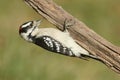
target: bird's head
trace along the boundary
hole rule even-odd
[[[40,24],[41,20],[36,20],[34,21],[29,21],[25,23],[22,24],[19,29],[19,33],[22,38],[28,41],[30,41],[29,36],[31,36],[32,32],[37,28],[38,28],[38,27]]]

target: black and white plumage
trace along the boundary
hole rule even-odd
[[[31,42],[49,51],[56,52],[54,53],[59,53],[65,55],[75,57],[81,57],[79,58],[89,57],[97,59],[97,58],[89,54],[89,52],[77,44],[74,40],[70,35],[68,31],[67,30],[61,31],[57,29],[53,28],[38,28],[38,25],[39,27],[41,21],[37,21],[38,20],[34,21],[30,21],[23,24],[21,26],[19,30],[19,34],[20,34],[22,38],[29,42]]]
[[[34,43],[40,46],[45,49],[50,51],[64,54],[64,55],[75,56],[71,50],[71,49],[64,46],[62,44],[51,37],[49,36],[42,36],[44,37],[40,37],[36,39]],[[39,42],[40,42],[40,43],[39,44]]]

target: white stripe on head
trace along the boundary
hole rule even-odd
[[[31,22],[24,23],[22,26],[22,28],[24,28],[28,26],[31,26],[29,25],[33,22],[29,21]]]

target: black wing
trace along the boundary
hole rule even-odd
[[[39,46],[49,51],[55,52],[58,53],[65,55],[71,56],[75,56],[71,50],[71,49],[64,46],[58,41],[49,36],[41,36],[43,37],[36,38],[34,43]]]

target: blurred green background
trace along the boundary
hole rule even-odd
[[[86,61],[76,58],[67,57],[62,55],[56,54],[54,54],[45,50],[44,50],[37,46],[29,43],[25,41],[21,38],[20,37],[18,33],[19,27],[21,24],[27,21],[40,19],[42,18],[43,19],[42,26],[47,26],[45,27],[54,26],[48,22],[43,18],[36,13],[33,9],[25,4],[23,0],[0,0],[0,80],[120,80],[120,76],[106,67],[105,65],[99,62],[94,60]],[[108,40],[114,44],[119,46],[120,44],[120,0],[54,0],[56,3],[60,5],[66,10],[70,13],[77,18],[82,21],[92,29],[103,37]]]

